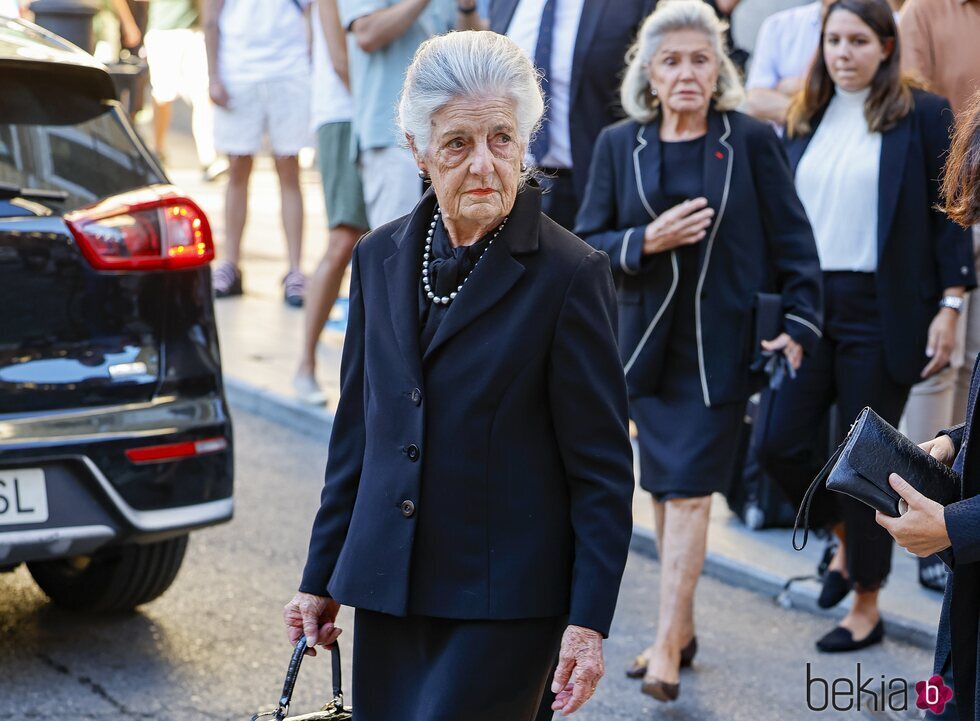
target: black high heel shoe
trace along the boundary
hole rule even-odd
[[[641,688],[641,692],[661,702],[671,702],[676,700],[679,696],[680,683],[668,683],[658,679],[654,678],[650,681],[644,680]]]
[[[698,649],[696,634],[681,651],[680,660],[680,668],[691,668]],[[647,662],[646,658],[642,653],[635,657],[630,665],[626,670],[627,677],[632,678],[643,678],[646,674],[647,666]]]

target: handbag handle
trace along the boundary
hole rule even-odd
[[[827,480],[833,468],[840,457],[846,444],[846,439],[837,449],[811,483],[805,494],[795,520],[792,539],[794,550],[802,551],[808,542],[810,508],[814,494]],[[796,539],[802,516],[804,533],[802,543],[798,547]]]
[[[288,667],[281,697],[274,717],[276,721],[282,721],[286,717],[303,658],[307,649],[307,642],[305,637],[301,637],[296,644]],[[334,704],[339,708],[343,708],[342,675],[340,651],[338,642],[335,640],[330,648],[332,664],[332,681]]]

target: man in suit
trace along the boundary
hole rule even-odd
[[[542,171],[543,211],[566,229],[573,229],[577,209],[583,200],[595,142],[601,129],[620,118],[618,91],[625,64],[625,55],[643,20],[653,10],[655,0],[621,3],[614,0],[491,0],[489,18],[490,29],[508,36],[527,52],[544,75],[543,84],[548,108],[540,131],[529,149],[535,165]]]

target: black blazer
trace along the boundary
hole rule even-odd
[[[942,673],[948,660],[952,665],[956,706],[960,721],[980,720],[980,686],[978,682],[978,649],[980,645],[980,470],[977,443],[972,434],[977,431],[977,403],[980,386],[980,362],[974,368],[970,389],[965,423],[943,432],[951,436],[958,453],[954,469],[961,471],[963,482],[963,499],[946,507],[944,514],[948,534],[952,543],[951,550],[940,554],[953,571],[947,581],[937,642],[935,672]]]
[[[806,349],[813,349],[821,333],[821,278],[814,240],[805,213],[797,196],[783,148],[770,127],[739,112],[709,113],[704,160],[705,196],[716,215],[705,239],[699,243],[699,294],[696,300],[697,333],[703,397],[707,406],[744,400],[751,390],[749,367],[754,351],[753,308],[757,292],[781,292],[786,331]],[[642,256],[644,229],[655,217],[661,190],[661,146],[658,120],[645,125],[629,119],[605,128],[598,140],[585,201],[577,216],[576,233],[609,255],[618,284],[620,310],[619,341],[630,392],[636,396],[657,392],[676,302],[679,267],[676,251]]]
[[[929,360],[925,355],[929,326],[936,314],[943,288],[955,286],[976,287],[971,234],[945,217],[935,206],[940,202],[939,182],[949,145],[949,138],[954,116],[946,99],[916,89],[914,110],[890,130],[882,134],[878,194],[878,262],[876,282],[886,355],[886,367],[894,381],[911,386],[920,381],[920,373]],[[787,150],[794,174],[812,137],[812,133],[787,140]],[[813,133],[819,125],[819,118],[813,125]]]
[[[608,634],[631,535],[632,453],[627,426],[627,395],[615,342],[615,300],[608,259],[540,213],[540,191],[529,186],[521,192],[505,228],[489,248],[446,315],[423,357],[419,350],[419,284],[422,249],[436,200],[430,189],[413,212],[366,235],[356,247],[353,260],[349,321],[341,372],[341,395],[333,428],[320,509],[315,519],[301,591],[330,595],[343,604],[396,615],[415,614],[445,618],[506,619],[569,615],[569,622]]]
[[[572,175],[578,202],[583,200],[596,139],[603,128],[623,116],[619,101],[619,85],[625,69],[625,55],[645,18],[653,11],[657,0],[585,0],[575,42],[570,90],[569,115],[570,140],[573,162]],[[499,33],[506,33],[520,0],[491,0],[489,15],[490,29]]]

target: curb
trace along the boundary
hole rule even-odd
[[[816,604],[818,590],[814,584],[795,583],[788,591],[783,591],[790,577],[783,577],[734,559],[709,551],[705,559],[704,574],[732,586],[745,589],[768,597],[783,608],[799,610],[830,619],[841,619],[846,611],[840,608],[828,610],[820,609]],[[296,399],[286,397],[237,378],[225,376],[224,382],[226,395],[230,403],[242,410],[259,415],[297,432],[320,439],[328,440],[333,424],[333,415],[323,407],[309,405]],[[889,638],[928,650],[935,649],[936,628],[894,614],[882,613]],[[657,560],[655,535],[652,530],[634,525],[631,543],[631,550],[651,559]]]

